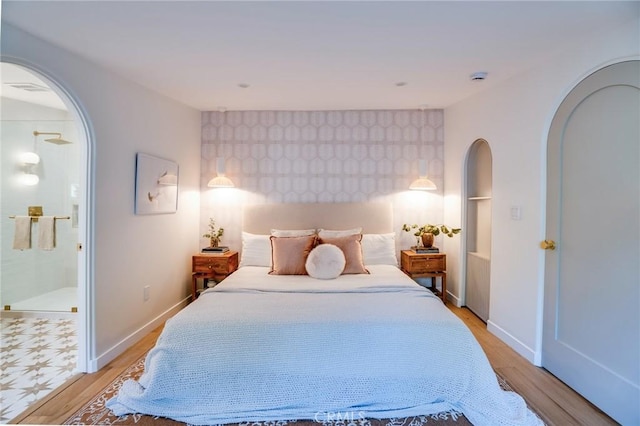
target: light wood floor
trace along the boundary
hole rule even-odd
[[[580,425],[617,425],[615,422],[545,370],[534,366],[493,335],[486,330],[485,324],[466,308],[456,308],[449,303],[448,307],[467,324],[485,351],[494,369],[511,385],[513,389],[525,398],[530,406],[540,414],[545,423],[551,426]],[[147,336],[97,373],[79,375],[16,418],[10,423],[31,424],[60,424],[98,393],[145,352],[153,346],[161,330],[161,326]]]

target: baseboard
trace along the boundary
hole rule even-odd
[[[455,306],[459,308],[461,308],[462,307],[461,300],[460,298],[456,296],[449,292],[447,292],[447,296],[446,299]]]
[[[130,347],[174,315],[187,305],[191,298],[187,297],[164,312],[122,340],[104,353],[99,356],[95,359],[90,360],[89,365],[89,373],[98,371]]]
[[[516,338],[493,322],[489,319],[487,323],[487,330],[496,336],[505,343],[530,362],[535,365],[535,352]]]

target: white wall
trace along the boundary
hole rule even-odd
[[[445,221],[457,221],[462,215],[460,198],[463,193],[463,174],[465,157],[469,147],[478,138],[485,138],[491,146],[493,157],[493,207],[491,288],[489,329],[513,347],[521,354],[536,364],[540,362],[542,295],[544,271],[544,253],[538,246],[545,236],[546,140],[552,117],[563,98],[579,81],[598,68],[623,58],[636,57],[640,54],[639,23],[637,18],[613,32],[596,35],[572,50],[549,60],[543,64],[494,88],[482,92],[445,110]],[[460,296],[461,251],[460,240],[451,240],[446,242],[453,292]],[[522,218],[519,222],[510,220],[510,206],[521,206]]]
[[[93,190],[95,230],[93,251],[94,259],[95,340],[91,349],[92,366],[99,367],[125,349],[152,321],[183,301],[190,292],[191,255],[198,250],[200,155],[200,112],[150,91],[76,55],[33,37],[12,26],[2,24],[2,58],[12,63],[15,57],[19,62],[32,64],[67,89],[84,108],[91,130],[94,182]],[[144,152],[175,161],[180,166],[178,212],[174,214],[146,216],[135,216],[134,211],[135,152]],[[143,288],[151,285],[151,299],[143,302]]]

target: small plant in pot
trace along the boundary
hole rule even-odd
[[[210,219],[208,227],[210,231],[202,236],[205,238],[209,238],[210,242],[210,247],[218,247],[222,237],[224,234],[224,229],[220,227],[216,229],[215,225],[215,221],[211,218]]]
[[[408,232],[415,230],[413,234],[417,239],[417,246],[433,247],[434,237],[442,234],[451,237],[461,232],[461,228],[453,228],[442,224],[438,225],[428,224],[419,227],[417,224],[409,225],[404,223],[401,230]]]

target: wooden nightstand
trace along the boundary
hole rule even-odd
[[[411,250],[403,250],[401,253],[401,267],[404,272],[413,279],[418,278],[431,278],[432,285],[430,289],[436,294],[440,296],[443,302],[446,304],[446,254],[440,253],[416,253]],[[436,280],[437,276],[441,278],[441,290],[436,289]]]
[[[192,301],[196,299],[197,295],[197,279],[204,279],[205,287],[208,280],[213,280],[217,283],[221,281],[236,270],[238,267],[238,252],[234,251],[230,251],[222,254],[214,254],[202,253],[192,256]]]

